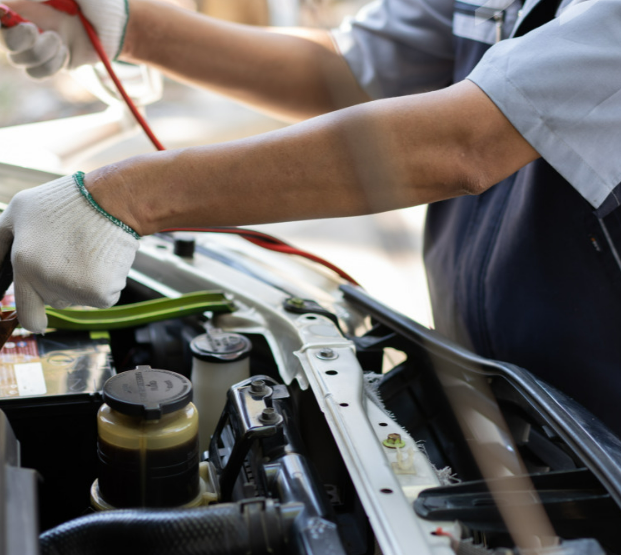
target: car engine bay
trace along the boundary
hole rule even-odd
[[[311,263],[268,252],[232,236],[165,234],[144,238],[118,308],[166,298],[187,305],[197,292],[209,292],[209,309],[173,317],[176,306],[147,321],[136,310],[113,325],[61,322],[56,330],[43,336],[16,334],[1,353],[0,410],[0,536],[7,539],[0,549],[2,555],[61,553],[237,554],[248,553],[334,554],[393,554],[514,553],[522,518],[536,537],[547,532],[540,522],[548,519],[556,539],[538,546],[542,553],[618,553],[621,545],[615,530],[621,515],[621,442],[576,404],[520,368],[477,357],[371,298],[363,291]],[[156,392],[157,402],[127,397],[129,378]],[[121,378],[126,380],[115,394],[111,384]],[[170,407],[157,411],[169,402],[162,391],[171,389]],[[193,383],[193,405],[188,399],[190,379]]]

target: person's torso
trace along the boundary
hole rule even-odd
[[[601,220],[587,201],[544,160],[539,159],[481,195],[454,199],[433,204],[429,207],[425,241],[425,257],[436,328],[449,337],[485,356],[518,364],[574,397],[620,433],[621,423],[616,424],[616,397],[621,391],[621,215],[617,209]],[[521,7],[520,2],[471,0],[456,0],[453,24],[456,60],[454,82],[464,79],[496,39],[509,37]]]

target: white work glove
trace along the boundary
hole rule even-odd
[[[3,260],[12,242],[12,259],[17,315],[22,326],[33,332],[43,332],[47,324],[45,304],[64,309],[71,304],[105,308],[117,302],[139,245],[139,237],[132,229],[108,214],[97,204],[84,187],[81,172],[17,193],[0,218],[0,260]]]
[[[6,3],[10,8],[32,23],[20,24],[11,28],[0,29],[0,43],[9,53],[9,60],[13,65],[23,68],[33,78],[40,79],[51,76],[64,68],[73,69],[83,65],[97,63],[99,59],[88,38],[78,17],[70,16],[42,3],[44,0],[21,0]],[[83,13],[93,26],[97,33],[106,53],[111,60],[116,58],[122,50],[125,31],[129,15],[127,0],[77,0]],[[37,26],[45,32],[39,33]]]

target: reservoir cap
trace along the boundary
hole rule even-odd
[[[182,409],[192,400],[192,384],[187,378],[172,371],[153,369],[149,366],[138,366],[136,369],[120,373],[106,381],[103,390],[103,401],[112,408],[120,413],[131,416],[140,416],[147,420],[153,420],[160,419],[163,415]]]
[[[250,340],[243,335],[224,331],[217,329],[212,329],[208,333],[200,335],[194,338],[190,345],[193,356],[203,361],[217,363],[224,363],[237,361],[248,357],[252,347]]]

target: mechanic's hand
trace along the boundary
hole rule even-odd
[[[22,326],[34,332],[43,332],[47,324],[45,303],[59,309],[74,304],[105,308],[114,304],[119,297],[139,245],[139,236],[129,227],[107,213],[97,204],[84,187],[83,174],[79,173],[18,193],[0,217],[0,260],[4,259],[7,249],[12,247],[12,259],[17,314]]]
[[[35,78],[39,79],[51,76],[64,68],[74,69],[82,65],[96,63],[98,58],[77,16],[70,16],[49,6],[56,0],[43,3],[43,0],[21,0],[6,2],[7,6],[32,23],[20,24],[14,27],[0,30],[0,42],[9,53],[9,60],[13,65],[24,68],[28,74]],[[128,16],[128,2],[124,0],[77,0],[84,14],[94,27],[108,56],[113,60],[121,53]],[[37,26],[45,32],[40,33]]]

